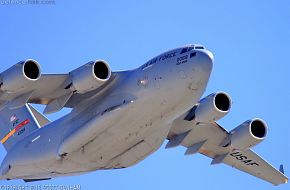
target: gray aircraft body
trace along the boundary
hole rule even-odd
[[[267,132],[267,125],[263,120],[256,118],[248,120],[229,132],[215,122],[230,112],[231,104],[230,96],[224,92],[216,92],[201,99],[207,85],[213,66],[213,54],[202,45],[188,45],[171,50],[153,58],[140,67],[131,71],[112,72],[107,62],[103,60],[92,61],[66,74],[41,74],[39,64],[33,60],[26,60],[18,63],[0,74],[0,139],[7,152],[0,169],[0,179],[22,179],[26,182],[80,174],[97,170],[125,168],[136,164],[157,150],[167,138],[166,148],[172,148],[178,146],[187,147],[185,155],[200,153],[212,159],[212,164],[224,163],[276,185],[286,183],[289,179],[284,175],[283,166],[278,171],[250,149],[265,139]],[[46,105],[43,113],[47,114],[59,111],[64,107],[72,108],[71,112],[61,118],[51,122],[29,103]]]

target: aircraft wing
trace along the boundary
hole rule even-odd
[[[73,108],[76,104],[90,96],[97,94],[107,87],[111,86],[117,82],[121,77],[123,72],[113,72],[110,80],[100,87],[96,89],[83,94],[75,93],[70,90],[67,86],[66,82],[70,74],[42,74],[39,80],[30,88],[26,89],[19,94],[17,93],[11,93],[3,91],[0,91],[0,109],[6,106],[8,106],[13,109],[25,104],[26,103],[31,103],[47,105],[47,106],[44,112],[47,113],[51,113],[59,110],[64,107],[68,107]]]
[[[287,183],[288,179],[283,173],[277,170],[271,165],[253,151],[249,149],[250,150],[242,151],[233,151],[228,154],[223,161],[226,164],[245,172],[262,179],[276,185]],[[246,160],[252,160],[252,163],[250,164],[245,163]],[[245,159],[240,159],[242,158],[247,158]]]
[[[31,103],[42,104],[47,105],[55,100],[57,100],[61,103],[63,101],[65,101],[64,107],[68,107],[72,108],[73,107],[79,102],[87,97],[90,97],[90,94],[96,94],[106,87],[108,84],[112,84],[112,80],[118,75],[118,73],[114,73],[114,74],[108,83],[101,86],[101,87],[86,93],[82,94],[76,93],[72,93],[70,89],[67,89],[67,84],[65,83],[67,79],[70,76],[67,74],[42,74],[41,78],[37,82],[34,88],[35,88],[34,92],[28,102]]]
[[[26,103],[31,103],[44,104],[48,105],[50,103],[54,100],[56,100],[63,96],[67,95],[67,96],[72,92],[68,92],[70,91],[65,89],[64,85],[67,78],[68,78],[68,74],[43,74],[40,79],[31,86],[20,92],[16,93],[12,93],[5,91],[0,91],[0,110],[4,108],[4,107],[15,108],[20,107]]]
[[[284,183],[287,183],[288,179],[283,173],[276,169],[258,155],[249,149],[244,151],[238,150],[234,150],[228,146],[220,146],[222,144],[229,134],[225,129],[216,123],[208,124],[194,123],[196,122],[184,120],[186,113],[173,122],[171,130],[168,136],[169,141],[165,148],[171,148],[176,146],[181,145],[187,148],[185,155],[190,155],[195,153],[199,153],[204,155],[213,159],[211,164],[215,164],[224,163],[237,169],[245,172],[252,175],[276,185]]]

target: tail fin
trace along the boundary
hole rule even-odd
[[[32,112],[28,105],[27,104],[22,107],[15,109],[13,109],[5,108],[0,111],[0,136],[1,142],[7,151],[15,144],[31,133],[33,131],[39,128],[39,125]]]

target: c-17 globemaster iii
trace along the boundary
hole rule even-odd
[[[212,70],[214,58],[211,52],[201,45],[189,45],[171,50],[153,58],[137,69],[118,72],[112,72],[107,62],[103,60],[92,61],[66,74],[41,74],[39,65],[36,61],[29,59],[18,63],[0,74],[0,139],[7,152],[0,169],[0,179],[22,179],[27,182],[81,174],[97,170],[125,168],[136,164],[157,150],[167,138],[166,148],[172,148],[178,146],[186,147],[185,156],[199,153],[212,158],[211,164],[225,163],[226,164],[276,185],[286,183],[289,179],[284,175],[283,166],[278,171],[265,161],[250,149],[265,139],[267,132],[267,124],[261,119],[255,118],[246,121],[229,132],[215,122],[229,113],[232,103],[229,95],[224,92],[213,93],[201,99],[207,85]],[[56,112],[65,107],[72,108],[70,113],[52,122],[30,104],[45,104],[44,114]]]

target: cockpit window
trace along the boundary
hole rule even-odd
[[[181,54],[186,53],[188,48],[186,47],[187,48],[183,48],[180,53]]]
[[[192,46],[183,48],[180,53],[181,54],[185,53],[192,50],[193,49],[205,49],[204,46],[198,45],[194,45]]]
[[[189,51],[195,48],[196,47],[193,46],[189,47],[187,51]]]
[[[187,52],[195,48],[193,47],[195,46],[189,46],[191,47],[186,47],[181,50],[180,54],[186,53]]]
[[[202,46],[195,46],[195,49],[206,49]]]

